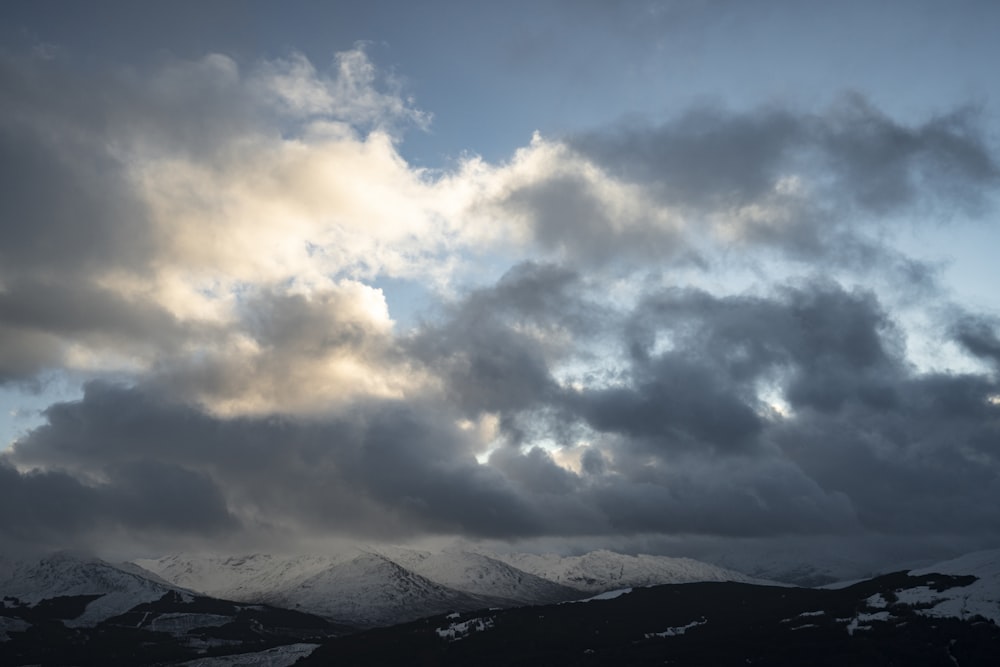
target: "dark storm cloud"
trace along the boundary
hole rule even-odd
[[[708,367],[690,362],[680,354],[663,356],[640,373],[645,377],[629,388],[598,389],[582,392],[580,397],[571,399],[572,408],[593,428],[599,431],[619,433],[643,441],[652,441],[667,446],[703,445],[708,444],[722,449],[737,448],[747,445],[761,432],[761,420],[744,399]]]
[[[746,395],[747,386],[761,380],[777,387],[794,412],[788,417],[758,421],[757,440],[778,445],[786,456],[826,492],[849,499],[861,525],[873,531],[938,531],[975,532],[985,524],[998,526],[996,506],[986,501],[1000,486],[1000,408],[992,399],[997,390],[996,380],[979,374],[916,374],[908,365],[898,330],[870,292],[847,292],[832,284],[816,283],[782,291],[776,298],[718,297],[692,291],[673,291],[649,299],[633,326],[649,341],[649,327],[672,336],[673,349],[658,358],[680,355],[725,377],[733,395]],[[658,357],[632,338],[639,370],[645,371]],[[688,401],[699,392],[698,383],[679,383],[674,395]],[[627,432],[644,422],[639,416],[612,430]],[[745,406],[760,406],[758,401],[748,397]],[[647,457],[649,447],[635,450]],[[697,437],[697,431],[687,426],[687,432]],[[645,423],[658,423],[649,414]],[[688,419],[700,412],[687,410]],[[989,336],[980,330],[979,341]],[[682,428],[685,420],[674,420]]]
[[[103,384],[90,384],[81,402],[54,405],[47,411],[48,423],[20,441],[9,456],[21,466],[60,466],[60,481],[86,479],[98,471],[111,477],[130,516],[146,515],[150,525],[169,522],[165,510],[184,507],[191,510],[212,496],[194,493],[187,482],[213,478],[229,502],[255,518],[310,531],[346,532],[373,537],[410,535],[424,531],[490,536],[539,533],[546,522],[515,493],[505,478],[490,468],[477,465],[462,432],[429,407],[409,406],[390,401],[362,405],[343,418],[318,420],[212,418],[193,407],[171,403],[152,393]],[[154,493],[159,505],[139,502],[128,495],[143,487]],[[192,471],[192,476],[171,471]]]
[[[620,229],[616,219],[622,213],[609,209],[593,192],[593,184],[577,174],[549,178],[515,189],[502,203],[505,209],[532,219],[534,239],[544,250],[580,260],[585,264],[601,264],[616,259],[625,249],[647,258],[656,258],[675,255],[686,248],[680,232],[655,225],[646,219]]]
[[[674,461],[672,471],[665,467],[652,472],[648,469],[626,478],[595,485],[591,499],[609,519],[611,533],[625,534],[722,535],[726,537],[842,534],[857,531],[859,526],[851,499],[843,494],[826,492],[798,469],[784,461],[762,458],[742,461],[732,466],[713,464],[710,472],[689,461]]]
[[[794,156],[795,149],[803,142],[806,132],[802,119],[787,110],[770,109],[744,114],[737,114],[707,107],[689,111],[673,122],[658,127],[629,124],[609,131],[582,135],[570,139],[570,145],[598,164],[631,181],[654,184],[665,201],[707,208],[748,203],[768,192]]]
[[[3,53],[0,57],[0,87],[6,92],[0,102],[0,170],[4,191],[0,201],[0,268],[5,274],[15,270],[34,277],[85,276],[115,268],[144,270],[159,247],[146,205],[140,200],[134,170],[136,158],[185,156],[209,165],[229,158],[232,141],[273,121],[254,95],[259,94],[241,77],[237,63],[225,56],[209,55],[193,62],[164,58],[156,67],[140,70],[123,67],[88,67],[65,58],[49,59]]]
[[[103,88],[104,81],[93,81],[93,88],[53,64],[0,57],[0,85],[6,92],[0,104],[0,169],[4,195],[0,200],[0,257],[3,275],[16,270],[44,278],[59,275],[84,273],[114,265],[136,265],[146,261],[150,248],[144,208],[133,198],[122,161],[109,150],[111,141],[102,107],[111,111],[103,97],[117,97]]]
[[[101,279],[111,275],[145,275],[149,270],[156,252],[156,239],[148,211],[136,195],[134,176],[128,170],[126,145],[141,134],[146,146],[158,140],[181,147],[187,118],[197,124],[199,106],[169,109],[161,103],[172,96],[158,91],[170,81],[141,81],[90,70],[76,70],[62,62],[0,55],[0,87],[6,91],[0,103],[0,372],[0,381],[30,381],[38,372],[60,367],[67,342],[80,340],[115,346],[120,353],[158,346],[173,347],[191,332],[153,302],[128,299]],[[176,84],[198,78],[189,71],[176,73]],[[212,143],[205,135],[190,144],[204,148]],[[153,110],[167,115],[154,118]],[[219,124],[219,130],[236,124]]]
[[[666,201],[703,208],[751,203],[772,190],[780,178],[800,169],[809,173],[818,167],[833,179],[832,190],[850,202],[880,213],[935,197],[947,197],[949,205],[975,205],[981,203],[984,190],[997,186],[1000,171],[972,109],[962,109],[915,126],[903,125],[884,114],[862,95],[848,94],[823,114],[805,114],[773,106],[741,113],[714,107],[696,108],[661,126],[634,124],[603,132],[582,134],[570,140],[570,146],[627,179],[655,185]]]
[[[62,355],[61,343],[56,337],[42,333],[14,328],[0,324],[0,385],[8,383],[17,383],[26,386],[32,386],[38,383],[37,376],[39,372],[56,364]]]
[[[51,146],[49,137],[33,136],[33,130],[7,126],[0,128],[0,171],[4,184],[4,196],[0,202],[0,232],[4,241],[0,254],[6,273],[16,268],[42,274],[77,269],[102,267],[118,258],[131,259],[140,249],[143,210],[130,202],[122,181],[121,166],[107,156],[74,153],[74,147],[59,139]]]
[[[197,323],[183,323],[153,303],[126,298],[114,290],[62,277],[38,280],[14,278],[6,281],[0,294],[0,383],[7,381],[28,382],[40,372],[58,367],[63,361],[66,342],[70,340],[92,344],[99,348],[112,348],[118,353],[134,353],[156,349],[168,352],[177,349],[184,340],[197,335],[208,341],[218,333],[219,327]]]
[[[902,374],[894,330],[870,293],[848,293],[835,284],[814,283],[798,288],[786,288],[776,297],[716,297],[698,290],[674,289],[645,298],[625,326],[625,340],[632,362],[630,386],[569,393],[568,404],[596,430],[623,434],[664,447],[708,445],[721,451],[749,446],[765,433],[758,382],[782,387],[784,397],[792,406],[834,411],[847,402],[858,401],[875,406],[890,407],[894,398],[894,384]],[[665,340],[666,351],[657,352],[657,344]]]
[[[873,294],[821,281],[786,287],[768,296],[719,297],[688,288],[650,292],[633,310],[594,325],[595,313],[610,314],[578,275],[547,265],[525,265],[452,307],[447,318],[420,331],[412,342],[445,385],[444,399],[366,400],[337,415],[320,418],[219,418],[146,389],[92,383],[81,402],[51,406],[47,424],[20,440],[8,456],[13,463],[49,470],[29,475],[6,469],[19,503],[37,502],[38,536],[82,519],[42,512],[52,498],[69,498],[108,525],[143,525],[165,532],[201,530],[178,519],[204,504],[220,526],[219,497],[250,534],[276,526],[309,534],[347,534],[390,539],[428,533],[497,538],[663,533],[750,537],[850,533],[996,535],[984,526],[1000,525],[1000,509],[988,501],[1000,491],[1000,410],[996,378],[973,374],[918,374],[909,365],[896,327]],[[555,379],[563,348],[607,338],[613,331],[630,364],[609,386],[566,387]],[[485,412],[499,415],[505,442],[481,465],[472,456],[482,445],[455,424]],[[532,423],[532,436],[571,446],[578,436],[588,441],[575,473],[539,447],[518,448],[517,426]],[[572,335],[553,349],[523,332],[569,330]],[[479,372],[470,355],[490,353],[496,373]],[[784,398],[791,412],[782,416],[766,404],[769,396]],[[6,514],[10,532],[27,530],[15,515]]]
[[[996,382],[987,376],[918,374],[909,363],[900,329],[872,291],[844,289],[835,282],[818,280],[778,289],[769,295],[720,297],[695,289],[671,289],[647,294],[630,313],[619,314],[600,329],[575,329],[574,344],[585,344],[594,333],[614,330],[630,364],[606,386],[566,387],[552,380],[559,357],[534,356],[531,364],[503,366],[512,375],[497,383],[489,374],[478,378],[492,389],[471,407],[499,414],[512,442],[521,442],[516,428],[528,414],[536,437],[549,437],[564,445],[581,436],[601,448],[586,450],[578,476],[554,465],[540,450],[497,449],[490,462],[523,490],[562,489],[592,512],[591,529],[752,534],[864,530],[974,533],[987,520],[995,522],[998,512],[984,500],[1000,483],[996,444],[1000,408],[995,404]],[[474,303],[490,303],[494,314],[509,306],[499,287],[459,306],[447,326],[426,331],[461,351],[463,343],[486,336],[507,351],[537,344],[512,335],[534,319],[522,310],[517,325],[500,317],[464,317],[465,308],[475,312]],[[533,314],[551,325],[566,313],[586,310],[585,293],[575,277],[575,288],[558,291],[562,300]],[[961,330],[971,348],[989,356],[992,331],[967,324]],[[442,375],[457,396],[474,390],[475,374]],[[967,479],[977,479],[975,492],[964,496],[960,490]],[[784,400],[790,413],[782,415],[767,400]],[[911,502],[928,510],[914,513],[906,509]],[[533,387],[516,384],[530,377]]]
[[[782,247],[796,256],[840,255],[858,243],[855,233],[846,234],[858,214],[869,217],[909,211],[918,206],[929,208],[946,220],[957,210],[977,214],[987,206],[988,196],[1000,183],[1000,168],[973,109],[961,109],[911,126],[892,119],[861,95],[848,94],[823,113],[804,113],[775,105],[741,113],[710,106],[694,109],[665,124],[621,123],[617,128],[580,134],[567,140],[574,150],[620,178],[649,187],[665,203],[695,216],[716,213],[731,215],[741,206],[780,204],[787,219],[777,220],[767,213],[739,224],[743,240]],[[797,184],[786,179],[799,176],[806,191],[796,192]]]
[[[876,532],[988,534],[995,538],[1000,514],[993,499],[1000,490],[1000,409],[986,398],[997,391],[997,384],[979,376],[957,375],[947,376],[931,375],[896,384],[897,403],[889,410],[858,403],[838,414],[807,412],[777,428],[774,435],[786,453],[825,489],[836,490],[850,496],[864,525]]]
[[[976,357],[991,361],[1000,370],[1000,337],[997,333],[1000,327],[997,322],[985,317],[979,316],[965,315],[953,326],[953,332],[956,339],[963,347]]]
[[[371,404],[348,418],[311,422],[266,419],[225,420],[210,417],[190,408],[170,405],[138,390],[91,384],[82,402],[53,406],[48,424],[18,444],[11,457],[21,465],[64,465],[62,470],[22,474],[8,468],[10,499],[33,508],[28,516],[8,512],[3,529],[24,541],[52,542],[57,533],[62,544],[94,542],[118,525],[162,535],[178,534],[193,538],[235,527],[220,499],[225,497],[247,535],[274,523],[294,531],[397,539],[427,532],[477,537],[512,538],[546,535],[595,535],[666,530],[734,534],[824,529],[849,522],[849,505],[842,499],[827,499],[795,470],[768,462],[743,464],[725,479],[686,468],[630,469],[626,462],[611,475],[588,481],[560,467],[542,449],[494,451],[488,466],[474,463],[458,430],[430,421],[443,415],[394,403]],[[109,480],[101,485],[89,481],[96,473]]]
[[[567,354],[566,339],[550,335],[563,326],[569,334],[579,334],[599,326],[600,309],[582,298],[579,275],[555,265],[524,263],[509,270],[495,286],[474,291],[452,306],[443,326],[428,325],[410,343],[413,354],[446,380],[451,399],[471,416],[483,411],[499,411],[506,414],[548,403],[558,387],[550,374],[551,361]]]
[[[142,534],[165,535],[220,535],[237,528],[237,521],[229,512],[219,490],[209,477],[184,468],[152,461],[138,461],[91,471],[103,474],[108,480],[100,482],[84,481],[68,472],[55,470],[20,473],[5,460],[0,461],[0,532],[12,546],[60,548],[71,544],[95,546],[97,540],[122,528]]]
[[[115,292],[86,284],[40,281],[10,281],[5,285],[6,289],[0,296],[0,321],[14,329],[84,337],[105,335],[118,337],[118,343],[136,343],[143,342],[168,347],[184,335],[193,333],[192,328],[199,333],[208,335],[212,328],[207,326],[193,327],[183,324],[170,314],[148,302],[127,299]]]
[[[940,198],[950,207],[975,209],[985,204],[983,197],[986,190],[997,188],[1000,169],[983,133],[974,109],[961,109],[933,118],[921,125],[907,126],[892,120],[861,95],[849,95],[814,123],[817,148],[825,165],[835,174],[838,189],[864,208],[879,214]]]

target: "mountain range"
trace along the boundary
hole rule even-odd
[[[765,664],[800,664],[807,646],[846,641],[858,648],[849,662],[835,660],[813,664],[862,664],[880,651],[903,655],[907,643],[943,642],[952,652],[923,651],[919,664],[996,664],[976,661],[990,647],[1000,654],[1000,550],[981,552],[925,568],[894,573],[849,584],[809,588],[780,585],[693,560],[598,551],[576,556],[454,551],[431,552],[391,547],[356,548],[320,555],[176,555],[116,564],[81,554],[57,553],[35,560],[0,560],[0,664],[177,664],[224,665],[236,657],[242,664],[283,665],[310,658],[317,664],[403,664],[420,654],[423,664],[641,664],[661,664],[668,655],[679,656],[679,664],[726,664],[727,660],[765,658]],[[801,648],[782,655],[768,653],[763,637]],[[698,655],[715,655],[718,660],[699,663]]]
[[[891,573],[841,586],[810,588],[727,582],[706,582],[630,588],[598,595],[582,603],[446,614],[386,628],[379,628],[328,641],[300,661],[299,665],[575,665],[798,666],[805,665],[871,667],[900,664],[909,667],[995,667],[1000,651],[1000,551],[977,553],[929,568]]]
[[[697,561],[659,556],[633,556],[598,550],[581,556],[510,554],[463,551],[426,552],[395,547],[351,548],[325,556],[279,556],[264,554],[234,557],[191,555],[176,555],[134,563],[172,584],[216,597],[249,602],[262,602],[302,610],[362,627],[392,624],[447,611],[546,604],[588,597],[592,594],[624,587],[700,581],[753,581],[743,574]]]

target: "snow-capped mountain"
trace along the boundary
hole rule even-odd
[[[177,585],[215,597],[240,601],[259,600],[277,596],[329,568],[365,553],[358,548],[333,554],[290,556],[259,554],[236,556],[202,555],[187,554],[166,556],[155,559],[137,559],[134,563],[145,570]]]
[[[252,652],[284,646],[268,664],[287,658],[284,664],[290,664],[316,646],[315,642],[353,630],[313,615],[256,604],[241,604],[198,595],[129,563],[114,564],[85,555],[64,552],[33,560],[4,561],[0,569],[0,664],[89,664],[112,665],[159,664],[210,655]]]
[[[648,556],[628,556],[603,550],[576,557],[522,554],[499,554],[453,550],[431,552],[384,546],[352,548],[331,554],[288,557],[262,554],[236,557],[183,555],[135,562],[173,583],[209,595],[247,602],[262,602],[306,611],[346,622],[364,625],[384,625],[454,610],[546,604],[582,598],[611,589],[697,581],[752,581],[748,576],[689,559]]]
[[[493,556],[482,553],[448,550],[436,553],[403,549],[387,549],[379,550],[383,555],[411,571],[439,584],[474,595],[508,601],[504,606],[552,603],[580,597],[580,590],[519,569]]]
[[[94,596],[82,614],[64,622],[70,626],[92,626],[106,619],[123,613],[140,604],[160,599],[169,591],[191,596],[189,592],[156,576],[130,563],[112,564],[97,558],[68,552],[60,552],[40,559],[9,563],[4,569],[0,592],[5,598],[16,598],[20,603],[32,606],[46,599],[73,596]]]
[[[498,554],[494,557],[516,568],[544,579],[590,593],[598,593],[611,590],[664,584],[715,581],[753,582],[757,580],[738,572],[691,559],[646,555],[631,556],[604,550],[599,550],[578,556],[561,556],[553,554]]]
[[[269,596],[267,601],[274,605],[304,610],[357,625],[368,626],[391,624],[452,610],[469,610],[489,606],[490,601],[444,586],[419,575],[378,554],[368,553],[327,568],[287,589]]]
[[[278,556],[263,554],[230,557],[222,556],[179,555],[136,561],[138,565],[175,584],[217,597],[248,602],[261,602],[303,610],[358,625],[390,624],[450,610],[546,603],[580,597],[581,592],[518,570],[504,563],[481,554],[458,552],[433,553],[388,547],[376,548],[352,548],[331,554],[304,556]]]
[[[488,658],[505,663],[575,662],[582,655],[587,664],[660,664],[664,661],[704,664],[744,664],[746,659],[776,665],[808,664],[816,654],[832,656],[832,664],[884,664],[887,657],[911,665],[994,665],[1000,630],[1000,550],[980,552],[915,570],[901,571],[838,586],[811,588],[763,585],[736,573],[687,559],[624,555],[603,551],[573,557],[453,551],[437,553],[384,547],[353,549],[321,556],[169,557],[143,563],[160,569],[162,577],[130,564],[119,565],[66,552],[31,562],[0,562],[0,664],[210,664],[287,664],[300,659],[317,664],[479,664]],[[586,604],[523,605],[520,598],[564,595],[591,600]],[[195,587],[234,591],[255,601],[231,602],[191,592]],[[419,617],[424,619],[373,632],[351,633],[359,626],[381,626]],[[329,623],[331,618],[350,619],[354,628]],[[318,608],[323,617],[302,612]]]

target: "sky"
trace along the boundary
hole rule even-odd
[[[295,550],[343,539],[403,543],[445,540],[570,551],[593,547],[672,554],[797,548],[913,559],[1000,546],[1000,306],[994,257],[1000,245],[1000,88],[995,72],[1000,5],[990,2],[637,1],[633,2],[13,2],[0,6],[0,509],[0,542],[7,550],[73,548],[146,555],[192,550]]]

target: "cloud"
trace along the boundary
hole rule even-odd
[[[380,75],[365,53],[363,44],[359,44],[354,50],[336,53],[330,74],[320,74],[304,55],[297,52],[286,58],[263,62],[253,76],[253,85],[264,100],[274,103],[283,111],[304,117],[333,117],[354,127],[383,128],[391,131],[401,124],[413,124],[426,128],[431,120],[430,114],[414,108],[404,95],[398,82]],[[386,79],[387,90],[379,90],[380,79]]]
[[[698,290],[655,290],[602,326],[583,326],[594,313],[609,314],[581,276],[553,266],[527,265],[454,305],[447,317],[413,339],[428,374],[438,373],[420,396],[356,398],[340,411],[304,416],[220,416],[152,386],[89,385],[82,401],[49,407],[46,424],[21,439],[6,458],[17,467],[19,493],[29,493],[36,475],[50,475],[71,494],[92,494],[97,480],[123,497],[139,488],[132,480],[172,471],[204,491],[173,499],[184,483],[156,486],[156,505],[134,500],[127,518],[90,504],[107,521],[92,528],[91,537],[116,521],[202,535],[193,528],[173,522],[173,509],[222,498],[242,540],[256,542],[328,534],[395,540],[427,534],[506,539],[659,534],[749,537],[848,535],[956,535],[966,539],[995,539],[983,526],[996,524],[996,509],[987,501],[1000,486],[1000,460],[994,447],[1000,427],[997,380],[988,374],[919,373],[908,363],[894,324],[873,294],[819,281],[783,288],[767,296],[718,297]],[[313,315],[307,301],[282,299],[259,311],[262,342],[293,335],[297,346],[324,345],[323,339],[302,338],[298,318]],[[601,373],[605,359],[570,354],[611,332],[619,345],[618,373]],[[560,367],[569,360],[590,366],[584,382],[564,382]],[[548,349],[539,333],[566,328],[569,339]],[[467,428],[469,418],[497,417],[498,430]],[[335,347],[352,337],[331,329]],[[472,354],[492,359],[491,373]]]
[[[998,326],[996,322],[985,316],[964,315],[954,324],[953,332],[957,341],[967,350],[976,357],[990,361],[1000,369],[1000,337],[997,333]]]
[[[536,133],[528,146],[517,150],[509,163],[488,165],[474,159],[466,164],[460,176],[474,185],[463,189],[466,195],[464,214],[478,227],[495,229],[500,235],[487,240],[495,242],[501,239],[514,246],[521,255],[536,248],[546,256],[584,265],[600,264],[638,255],[644,259],[676,256],[689,250],[689,240],[685,238],[682,221],[671,209],[652,200],[646,188],[619,179],[563,142],[544,138]]]
[[[196,397],[218,412],[314,411],[353,395],[397,395],[416,381],[393,351],[392,324],[382,294],[357,280],[379,276],[432,277],[449,263],[439,259],[457,233],[436,211],[437,188],[396,153],[397,132],[429,121],[358,49],[337,55],[329,71],[318,71],[301,54],[244,65],[216,53],[194,61],[168,59],[148,71],[96,69],[83,75],[64,59],[2,57],[0,75],[10,93],[0,105],[0,160],[9,176],[0,205],[0,381],[30,383],[45,373],[67,371],[87,376],[152,375],[160,387]],[[275,133],[275,127],[292,124],[288,134]]]
[[[176,469],[192,472],[194,480],[214,480],[233,513],[241,519],[248,535],[282,527],[290,540],[315,531],[379,537],[412,535],[423,530],[493,536],[536,532],[534,519],[501,476],[475,462],[467,434],[434,410],[388,401],[362,403],[340,416],[317,420],[262,418],[223,419],[206,414],[191,406],[167,402],[154,393],[103,384],[90,384],[81,402],[53,406],[48,412],[49,423],[18,443],[8,457],[22,469],[60,469],[59,480],[84,480],[101,475],[124,493],[139,487],[134,481],[148,473],[164,474]],[[193,494],[184,483],[173,484],[168,474],[146,488],[158,499],[157,504],[131,502],[129,512],[147,517],[150,527],[171,519],[168,510],[214,499],[211,493]],[[175,481],[185,482],[185,474],[175,473]],[[42,472],[21,475],[28,481]],[[70,486],[85,490],[83,481]]]
[[[151,375],[158,390],[169,395],[191,397],[217,414],[317,414],[364,396],[398,397],[418,389],[426,380],[419,367],[403,356],[393,335],[393,324],[381,292],[356,281],[344,280],[303,290],[272,288],[250,290],[234,305],[232,318],[214,342],[207,336],[199,337],[199,355],[192,355],[185,349],[161,356]]]
[[[446,320],[440,325],[429,323],[406,343],[410,353],[444,382],[446,396],[473,418],[483,412],[511,412],[546,403],[558,387],[549,369],[558,358],[568,356],[576,332],[598,326],[600,311],[582,301],[578,276],[568,269],[549,264],[526,263],[512,268],[492,287],[474,291],[450,307]]]
[[[588,367],[571,381],[562,380],[565,356],[538,354],[519,364],[504,356],[503,374],[443,374],[460,407],[499,415],[501,445],[489,460],[525,488],[563,489],[594,512],[596,530],[723,532],[897,531],[972,532],[992,510],[976,506],[977,521],[948,523],[943,516],[963,513],[961,502],[993,491],[1000,472],[990,446],[997,421],[996,380],[989,375],[920,373],[908,361],[900,327],[870,290],[848,290],[826,279],[781,287],[766,295],[717,296],[694,289],[649,290],[630,311],[598,310],[599,297],[587,291],[578,275],[562,273],[559,289],[548,293],[537,277],[554,273],[532,265],[502,279],[493,291],[473,294],[448,323],[456,329],[428,329],[427,334],[458,351],[466,340],[483,355],[497,339],[508,354],[545,348],[518,333],[563,324],[570,333],[564,349],[586,349],[594,336],[614,341],[602,358],[576,357],[573,362]],[[518,310],[519,320],[500,315],[521,302],[509,285],[529,276],[535,296],[561,295],[548,309]],[[577,463],[561,468],[537,448],[516,449],[525,442],[557,442],[562,452],[573,446]],[[564,325],[589,307],[612,319],[599,328]],[[975,494],[956,494],[974,464],[981,482]],[[923,514],[905,513],[909,494],[921,494],[920,504],[936,508]],[[490,316],[464,318],[485,305]],[[673,515],[671,507],[686,508],[688,520]],[[449,366],[436,359],[428,363],[445,370]],[[863,471],[879,469],[873,478]]]
[[[871,531],[891,533],[927,533],[983,534],[980,528],[997,520],[995,508],[987,499],[1000,485],[995,447],[1000,415],[988,397],[996,392],[996,382],[980,376],[958,375],[949,376],[932,375],[910,379],[896,386],[896,404],[888,409],[861,403],[848,407],[837,415],[810,411],[783,425],[775,434],[787,454],[824,488],[839,490],[853,499],[861,520]]]
[[[219,536],[236,530],[239,524],[230,513],[219,491],[210,478],[185,468],[144,460],[102,469],[102,481],[83,480],[61,470],[38,470],[21,473],[5,461],[0,461],[0,493],[4,508],[0,514],[0,531],[10,548],[65,548],[69,546],[99,548],[101,543],[124,530],[132,534],[132,540],[151,539]]]
[[[805,113],[774,105],[740,113],[713,106],[692,109],[665,124],[623,123],[613,129],[579,134],[566,142],[572,151],[618,180],[637,185],[695,224],[708,224],[727,239],[780,247],[794,257],[821,257],[845,247],[841,236],[859,218],[880,226],[895,213],[931,206],[945,219],[957,211],[982,212],[1000,182],[1000,172],[975,109],[961,108],[910,127],[891,119],[861,94],[847,94],[822,113]]]
[[[319,69],[300,54],[247,64],[222,55],[84,75],[60,59],[1,59],[0,166],[7,175],[0,203],[0,382],[29,383],[55,371],[88,380],[80,401],[53,404],[36,427],[0,456],[0,532],[21,543],[266,544],[331,535],[397,540],[428,534],[504,539],[695,535],[717,538],[953,534],[971,542],[996,540],[1000,413],[995,321],[949,304],[932,267],[891,247],[893,224],[916,209],[971,216],[987,209],[999,172],[975,113],[964,109],[911,125],[893,119],[853,94],[821,112],[771,106],[743,112],[701,106],[661,124],[624,123],[561,139],[537,136],[501,164],[466,155],[445,171],[414,168],[397,150],[405,129],[426,127],[429,118],[357,48]],[[952,347],[967,371],[920,368],[907,346],[917,334],[906,318],[916,304],[934,324],[922,337]],[[381,288],[385,278],[423,283],[433,306],[400,327]],[[900,284],[918,285],[921,300],[899,297]]]

